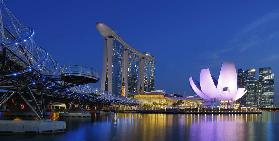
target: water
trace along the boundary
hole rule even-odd
[[[279,113],[264,113],[261,115],[190,115],[192,114],[184,115],[158,114],[106,114],[93,116],[92,119],[80,119],[76,118],[66,119],[68,130],[66,133],[55,135],[26,135],[0,136],[0,141],[12,141],[16,140],[25,141],[89,141],[107,141],[111,140],[116,141],[175,141],[183,140],[196,141],[252,141],[256,140],[263,141],[279,141]]]

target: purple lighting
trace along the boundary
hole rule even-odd
[[[197,86],[197,84],[195,84],[192,77],[189,78],[189,81],[192,88],[194,92],[202,98],[206,100],[214,100],[212,99],[221,100],[228,100],[235,101],[242,97],[245,93],[246,93],[245,88],[237,88],[237,74],[236,69],[234,64],[230,63],[223,63],[221,69],[217,85],[214,81],[209,69],[202,69],[200,73],[200,90]]]

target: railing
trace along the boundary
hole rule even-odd
[[[83,76],[89,77],[93,77],[97,79],[99,79],[99,76],[93,68],[81,66],[79,65],[69,65],[71,66],[66,66],[62,68],[61,73],[61,74],[66,76],[68,75]]]

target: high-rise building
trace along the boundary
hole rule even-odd
[[[274,106],[274,74],[272,73],[272,69],[269,67],[265,67],[267,68],[260,68],[259,71],[259,84],[260,82],[259,92],[261,93],[260,97],[259,102],[260,107],[267,108],[275,107]]]
[[[143,81],[143,88],[139,88],[142,89],[144,91],[149,92],[154,90],[155,89],[154,86],[155,85],[154,82],[155,75],[154,77],[155,71],[154,73],[155,69],[155,64],[154,60],[146,59],[144,57],[141,65],[142,66],[141,69],[141,73],[143,77],[141,81]],[[145,53],[145,56],[151,56],[150,53]]]
[[[244,71],[241,69],[238,70],[238,86],[241,87],[245,87],[246,91],[247,91],[245,95],[240,99],[237,101],[239,101],[241,105],[251,107],[259,107],[266,108],[273,107],[274,105],[274,75],[270,67],[266,67],[268,68],[260,68],[259,71],[259,76],[257,80],[256,73],[256,69],[254,68]]]
[[[244,70],[240,69],[238,69],[237,74],[237,84],[239,88],[245,88],[246,86],[245,87],[246,74]],[[242,105],[246,105],[246,95],[247,95],[246,93],[243,97],[238,100],[237,101]]]
[[[154,57],[147,53],[142,53],[133,48],[129,45],[118,35],[109,27],[102,23],[97,23],[96,27],[104,38],[105,42],[104,50],[103,69],[102,77],[101,82],[101,90],[109,93],[114,95],[118,95],[127,96],[127,94],[132,94],[146,91],[148,92],[154,90],[154,76],[155,74]]]
[[[258,105],[258,93],[257,89],[258,85],[258,81],[256,77],[256,69],[254,68],[250,68],[252,69],[249,69],[245,71],[245,75],[246,77],[244,81],[246,90],[247,91],[245,95],[246,105],[247,106],[253,107],[257,107]]]

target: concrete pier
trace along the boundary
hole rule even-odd
[[[36,134],[47,133],[55,133],[64,132],[66,129],[66,124],[64,121],[60,121],[42,120],[0,120],[0,133],[32,133]]]

